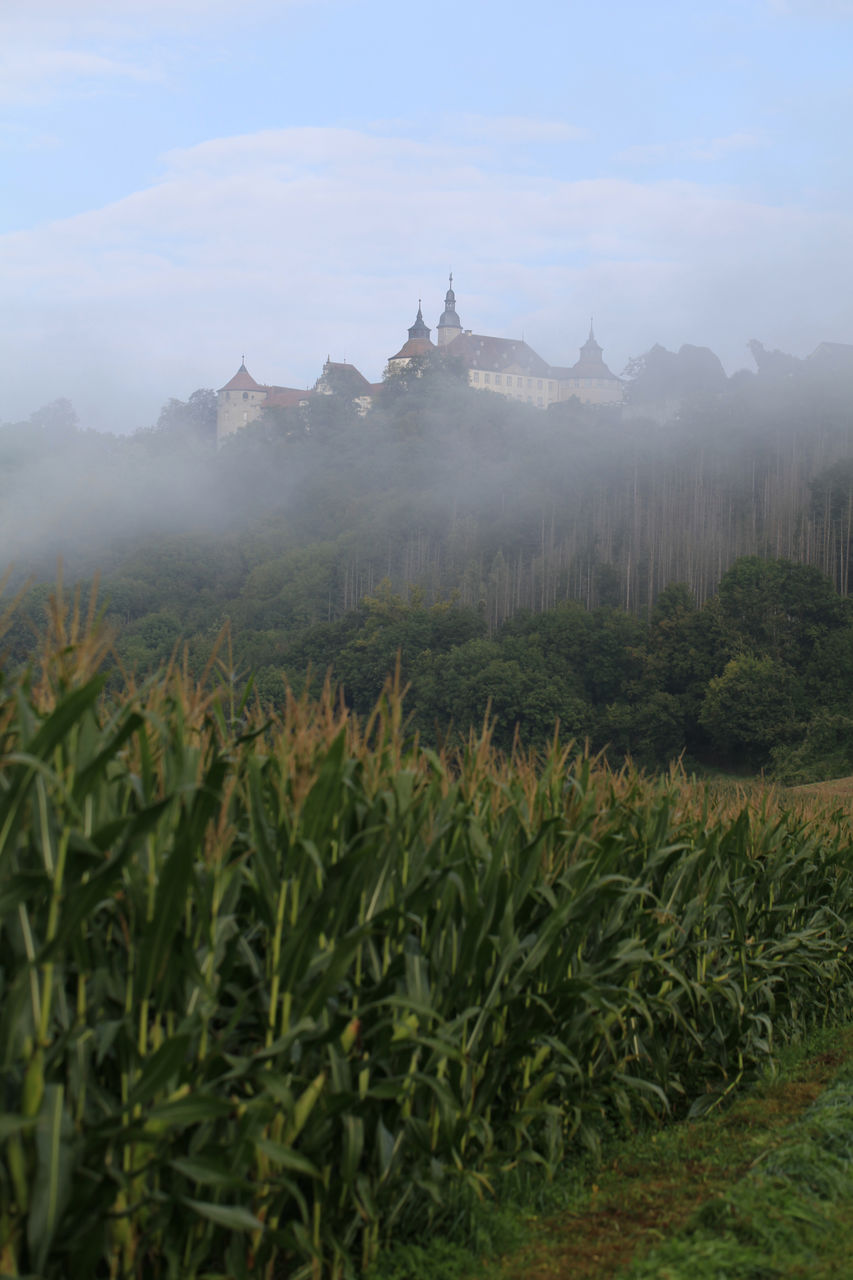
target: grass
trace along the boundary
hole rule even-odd
[[[684,1231],[638,1260],[624,1272],[624,1280],[714,1280],[723,1275],[729,1280],[754,1280],[758,1277],[810,1277],[820,1273],[831,1274],[839,1256],[838,1225],[843,1223],[848,1240],[853,1199],[853,1065],[848,1061],[832,1084],[822,1092],[810,1108],[785,1131],[781,1141],[753,1161],[742,1179],[710,1198],[693,1214]]]

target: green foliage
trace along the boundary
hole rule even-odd
[[[198,389],[192,393],[186,403],[172,397],[163,407],[160,413],[156,427],[157,431],[167,433],[175,440],[189,440],[212,446],[216,440],[217,398],[216,392],[210,389]]]
[[[802,737],[793,742],[778,744],[772,751],[774,776],[789,785],[822,781],[826,779],[847,777],[853,774],[853,714],[821,708],[811,718]]]
[[[722,752],[753,765],[766,758],[772,748],[790,733],[791,722],[795,713],[795,687],[790,671],[769,656],[759,657],[745,655],[730,660],[721,675],[710,681],[700,714],[700,720],[715,744]]]
[[[828,579],[814,567],[785,560],[766,560],[753,556],[741,557],[733,567],[724,574],[719,587],[719,597],[723,615],[751,647],[780,661],[799,665],[808,659],[817,638],[842,621],[842,603]]]

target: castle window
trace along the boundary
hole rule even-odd
[[[540,396],[537,399],[537,403],[539,406],[543,406],[543,398],[544,397]]]
[[[537,383],[537,387],[540,391],[541,390],[543,386],[543,381],[542,379],[538,379]]]
[[[527,384],[528,388],[532,388],[533,382],[532,378],[528,378],[527,380]]]
[[[484,374],[484,382],[489,384],[491,380],[489,372],[485,373]]]
[[[473,382],[479,382],[479,371],[472,371],[471,377]]]
[[[496,386],[501,384],[501,375],[499,374],[495,374],[495,382]]]
[[[242,396],[243,400],[249,400],[249,393],[244,391]]]

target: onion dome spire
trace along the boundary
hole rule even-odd
[[[462,326],[455,308],[456,300],[452,285],[453,281],[452,271],[449,277],[449,286],[445,299],[445,308],[438,323],[437,334],[439,346],[446,346],[462,332]]]

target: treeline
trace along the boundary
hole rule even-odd
[[[433,747],[460,745],[489,718],[495,745],[508,752],[516,742],[542,750],[556,733],[607,752],[613,762],[627,758],[652,769],[684,756],[687,763],[749,772],[764,769],[785,781],[807,781],[853,773],[853,607],[817,569],[791,561],[741,557],[723,576],[717,593],[699,607],[684,583],[663,589],[646,619],[608,605],[591,609],[570,599],[540,613],[521,609],[496,629],[490,629],[485,612],[456,599],[432,605],[417,591],[404,600],[387,581],[343,616],[311,624],[299,612],[299,577],[284,597],[217,596],[202,552],[193,563],[185,543],[179,573],[168,579],[163,558],[148,563],[149,582],[138,582],[136,604],[143,608],[160,572],[161,607],[127,623],[124,612],[135,608],[126,582],[107,587],[105,616],[116,632],[110,666],[115,684],[131,671],[141,680],[176,659],[195,677],[214,667],[225,673],[238,702],[247,694],[272,712],[284,706],[287,691],[318,693],[327,679],[351,711],[366,718],[395,670],[405,688],[409,731]],[[24,663],[50,592],[44,587],[32,590],[5,640],[15,661]],[[222,593],[241,581],[238,563],[220,564]],[[183,592],[186,606],[182,616],[177,592]]]
[[[328,673],[352,710],[366,716],[396,664],[408,692],[409,723],[425,742],[439,746],[461,742],[490,715],[496,745],[510,751],[517,737],[524,746],[544,747],[559,723],[561,736],[589,742],[593,748],[655,768],[685,754],[689,761],[751,771],[766,768],[789,782],[853,773],[853,609],[817,570],[788,561],[745,557],[724,574],[718,593],[699,608],[683,583],[662,590],[646,622],[612,606],[590,609],[572,600],[539,614],[521,610],[490,635],[483,614],[457,602],[428,606],[419,598],[406,602],[386,585],[345,618],[310,628],[272,654],[256,632],[237,651],[256,668],[257,692],[270,706],[281,702],[284,678],[300,689],[310,668],[315,692]]]

